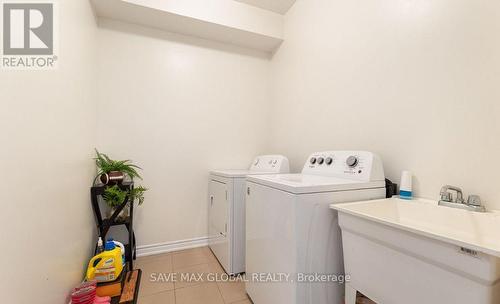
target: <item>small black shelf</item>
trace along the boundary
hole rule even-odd
[[[122,225],[127,225],[131,223],[131,221],[130,217],[128,217],[124,219],[117,219],[114,221],[113,221],[110,219],[103,219],[103,225],[115,226]]]
[[[129,204],[129,199],[128,195],[123,203],[115,209],[115,211],[110,218],[103,218],[99,204],[99,200],[98,197],[103,195],[107,186],[100,184],[91,187],[91,201],[94,214],[99,235],[105,242],[106,236],[109,231],[110,227],[124,225],[128,231],[128,244],[124,245],[126,250],[126,261],[130,263],[130,270],[133,270],[133,262],[136,258],[136,245],[135,234],[133,228],[133,217],[134,205],[133,203]],[[134,182],[125,182],[117,185],[122,189],[126,191],[134,188]],[[130,205],[129,212],[129,216],[123,219],[117,218],[120,213],[128,204]]]

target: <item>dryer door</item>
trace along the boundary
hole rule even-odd
[[[230,197],[229,188],[231,186],[218,180],[211,179],[209,183],[209,246],[227,272],[229,268],[229,247],[228,224],[229,202],[229,195]]]

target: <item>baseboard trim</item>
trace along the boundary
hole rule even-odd
[[[200,238],[195,238],[162,243],[153,244],[147,245],[137,246],[137,257],[155,255],[165,253],[187,249],[201,247],[208,245],[208,237],[198,237]]]

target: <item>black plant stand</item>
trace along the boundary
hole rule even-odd
[[[125,255],[127,263],[129,261],[129,271],[133,270],[133,262],[136,258],[136,244],[135,235],[133,229],[133,214],[134,204],[130,202],[130,208],[129,215],[124,219],[118,219],[118,216],[123,209],[129,204],[129,199],[128,195],[123,203],[117,207],[111,217],[103,219],[99,204],[98,196],[104,196],[104,191],[107,186],[105,185],[98,185],[91,187],[91,202],[96,221],[98,232],[104,243],[106,240],[106,235],[112,226],[125,225],[128,231],[128,243],[125,247],[126,251]],[[125,182],[118,185],[123,191],[128,191],[134,188],[134,182]]]

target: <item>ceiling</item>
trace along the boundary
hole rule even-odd
[[[244,3],[264,9],[272,11],[281,14],[285,14],[292,6],[295,2],[297,0],[234,0],[236,1]]]

